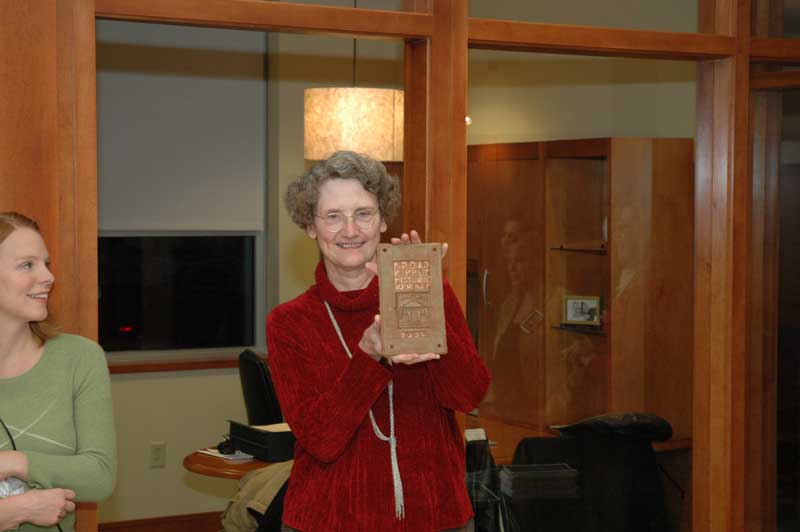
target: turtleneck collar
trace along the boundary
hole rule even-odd
[[[378,277],[374,276],[367,287],[363,289],[343,292],[340,291],[329,281],[323,259],[317,265],[315,276],[318,289],[321,297],[331,305],[331,307],[343,310],[363,310],[377,305],[379,301],[379,292]]]

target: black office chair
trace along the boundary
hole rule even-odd
[[[249,349],[242,352],[239,357],[239,373],[249,425],[264,425],[283,422],[283,418],[269,370],[264,360],[255,353]]]
[[[672,435],[672,427],[666,420],[656,415],[647,413],[621,413],[596,416],[572,424],[553,427],[561,434],[577,441],[581,459],[582,497],[589,522],[592,527],[584,530],[627,532],[672,532],[674,527],[669,514],[666,497],[652,441],[667,441]]]
[[[268,367],[262,358],[249,349],[242,352],[239,357],[239,373],[249,425],[264,425],[283,422],[283,418]],[[263,515],[250,510],[258,524],[257,532],[279,532],[281,528],[283,501],[288,485],[288,480],[279,491]]]
[[[512,464],[539,464],[564,463],[578,471],[578,499],[511,501],[512,531],[583,532],[672,532],[673,528],[667,507],[666,499],[652,442],[669,440],[673,432],[669,422],[655,415],[644,413],[603,414],[567,425],[553,426],[562,436],[555,438],[525,438],[518,444]]]

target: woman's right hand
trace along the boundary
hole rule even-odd
[[[22,505],[23,522],[29,523],[40,526],[53,526],[62,519],[67,513],[75,510],[75,492],[69,489],[54,488],[50,489],[34,489],[17,496],[17,502]]]
[[[380,330],[380,315],[376,315],[372,324],[363,333],[359,346],[362,350],[375,360],[379,362],[381,358],[385,357],[390,364],[395,363],[401,363],[409,365],[439,359],[440,355],[433,353],[415,353],[401,354],[390,356],[383,355],[383,351]]]

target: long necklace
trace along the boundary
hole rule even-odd
[[[396,519],[404,519],[404,501],[402,481],[399,470],[397,456],[397,443],[395,435],[395,425],[393,399],[393,381],[390,381],[388,385],[389,415],[389,436],[384,435],[378,426],[371,407],[369,410],[369,417],[376,437],[389,443],[394,492]],[[329,316],[347,356],[352,360],[352,354],[345,341],[337,321],[327,301],[323,301],[328,312]]]

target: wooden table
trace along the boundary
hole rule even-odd
[[[233,479],[239,479],[249,472],[273,464],[256,458],[245,460],[227,460],[195,451],[184,458],[183,463],[184,468],[192,472],[208,476]]]

